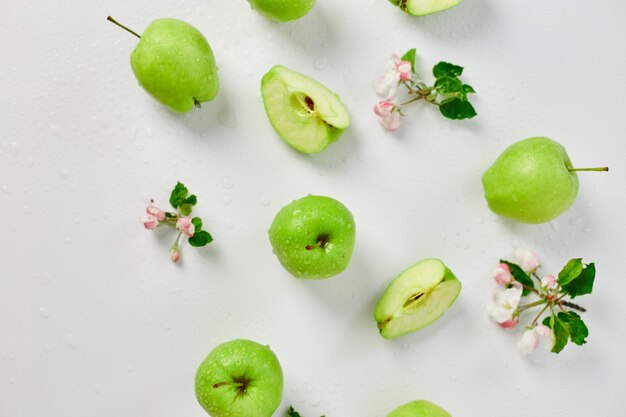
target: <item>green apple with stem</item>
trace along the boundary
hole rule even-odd
[[[431,324],[441,317],[456,300],[461,290],[461,283],[440,259],[426,259],[415,264],[403,272],[390,283],[374,310],[374,317],[381,335],[388,340],[423,328]]]
[[[339,96],[318,82],[304,75],[281,66],[275,66],[262,78],[261,91],[266,112],[271,124],[279,136],[289,145],[300,152],[312,154],[321,152],[331,143],[337,140],[350,123],[349,115]]]
[[[315,4],[315,0],[248,0],[252,8],[254,9],[262,15],[271,20],[283,22],[299,19],[307,14]]]
[[[387,417],[451,417],[450,414],[438,406],[430,402],[422,400],[418,400],[406,404],[399,407],[389,414]]]
[[[355,223],[351,212],[340,202],[330,197],[309,195],[294,201],[284,207],[278,212],[269,229],[269,238],[274,252],[280,262],[286,270],[296,277],[312,279],[324,279],[339,274],[347,268],[352,254],[355,242]]]
[[[416,16],[421,16],[443,11],[455,6],[462,2],[464,0],[389,0],[391,3],[407,13]]]
[[[525,223],[542,223],[552,220],[566,211],[576,199],[579,187],[578,171],[608,171],[608,167],[592,168],[575,168],[563,146],[557,142],[545,137],[533,137],[518,142],[508,147],[484,174],[482,180],[486,199],[491,210],[500,215]]]
[[[249,340],[237,339],[220,345],[213,349],[198,368],[195,379],[195,390],[197,399],[202,407],[213,417],[271,417],[281,402],[283,387],[283,375],[281,366],[276,356],[269,347]]]
[[[119,23],[109,16],[108,20],[137,37],[139,41],[131,55],[131,67],[141,86],[157,100],[171,109],[180,112],[187,112],[195,106],[199,108],[202,102],[211,101],[217,94],[219,86],[217,69],[212,49],[203,35],[196,28],[181,20],[166,18],[153,21],[141,35]]]

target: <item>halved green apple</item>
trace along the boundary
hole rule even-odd
[[[281,66],[274,66],[263,78],[261,84],[261,91],[266,112],[270,122],[277,133],[285,142],[298,151],[310,154],[321,152],[331,143],[339,138],[342,133],[350,124],[350,117],[339,96],[318,82],[306,76]]]
[[[416,16],[421,16],[438,12],[448,9],[462,2],[464,0],[388,0],[393,4],[399,7],[409,14]]]
[[[391,339],[426,327],[441,317],[457,298],[461,290],[461,283],[447,267],[443,262],[437,259],[426,259],[410,267],[393,280],[386,290],[375,309],[374,316],[381,334],[384,338]]]

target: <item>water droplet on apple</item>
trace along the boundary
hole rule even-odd
[[[220,124],[226,127],[234,129],[238,127],[237,117],[235,113],[227,109],[223,109],[218,112],[217,118]]]

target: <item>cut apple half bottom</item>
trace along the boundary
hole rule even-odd
[[[337,95],[321,84],[310,78],[281,66],[275,66],[263,77],[261,85],[262,98],[269,121],[279,136],[293,148],[303,153],[317,153],[323,151],[329,144],[338,139],[344,129],[350,125],[350,118],[346,109]]]
[[[441,317],[457,298],[461,290],[461,283],[447,267],[439,259],[427,259],[412,266],[400,274],[388,287],[375,308],[374,316],[381,334],[385,338],[394,338],[426,327]]]
[[[399,7],[403,10],[412,15],[421,16],[442,11],[450,8],[462,2],[464,0],[390,0],[391,3]]]

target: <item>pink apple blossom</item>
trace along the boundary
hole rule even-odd
[[[159,221],[157,217],[148,214],[142,219],[145,229],[149,230],[153,230],[154,229],[159,225]]]
[[[557,286],[557,282],[556,278],[552,275],[546,275],[541,281],[541,286],[544,288],[549,289],[553,289]]]
[[[165,212],[152,204],[147,207],[146,212],[150,215],[156,217],[159,221],[163,221],[165,217]]]
[[[497,322],[502,328],[514,328],[517,324],[517,308],[522,296],[522,286],[517,282],[513,282],[510,287],[500,286],[494,289],[492,303],[489,307],[488,311],[493,320]]]
[[[493,272],[493,276],[496,282],[501,285],[506,285],[510,284],[513,280],[509,266],[505,263],[501,263]]]
[[[412,78],[412,64],[408,61],[402,61],[396,54],[392,54],[385,67],[385,73],[375,81],[374,88],[377,94],[384,97],[394,96],[397,90],[398,84],[402,81],[406,81]]]
[[[191,217],[187,216],[188,217],[181,217],[177,220],[176,227],[184,233],[187,237],[191,237],[194,235],[195,231],[195,227],[191,220]]]
[[[384,128],[389,131],[395,131],[399,128],[400,124],[400,120],[401,116],[399,110],[390,99],[386,99],[388,100],[383,100],[377,103],[374,109],[375,114],[379,117],[379,121]]]
[[[177,263],[180,259],[180,253],[178,249],[172,249],[170,252],[170,257],[172,261],[172,262]]]
[[[527,355],[533,352],[541,343],[548,347],[550,346],[552,339],[552,330],[546,326],[541,324],[526,330],[523,334],[518,343],[518,348],[523,355]]]
[[[519,248],[515,253],[518,262],[520,266],[524,271],[529,272],[534,272],[538,268],[539,264],[538,256],[533,250],[526,248]]]

